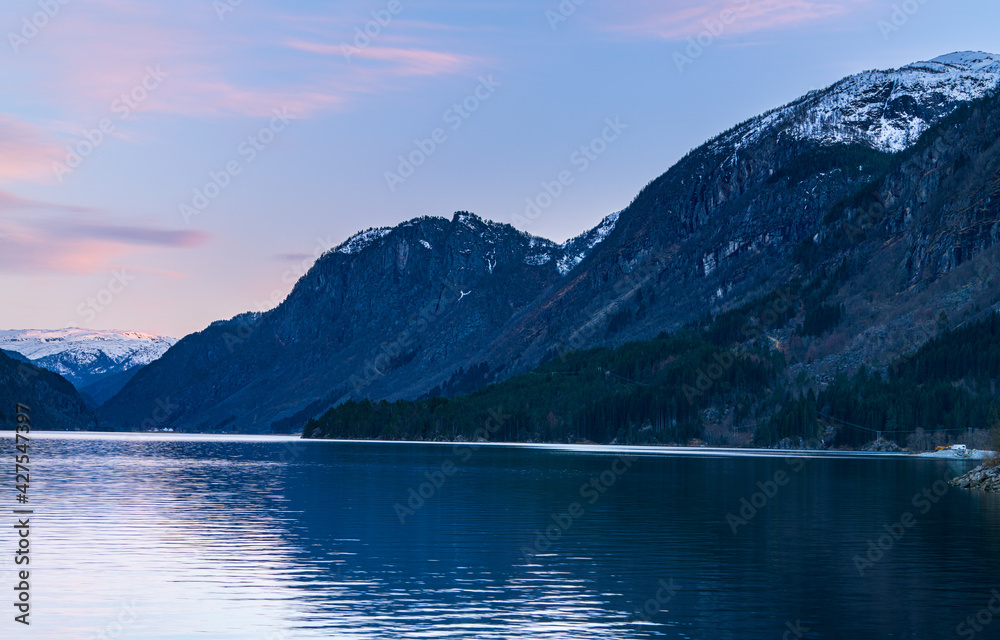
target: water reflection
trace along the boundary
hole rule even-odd
[[[121,636],[131,638],[560,638],[775,638],[794,628],[806,638],[941,638],[955,633],[956,624],[980,609],[1000,580],[1000,504],[995,496],[949,490],[924,512],[913,500],[951,469],[946,461],[817,456],[793,461],[770,457],[638,453],[623,472],[618,455],[577,448],[483,447],[473,452],[435,445],[315,442],[292,446],[283,438],[41,436],[35,443],[34,618],[30,638],[86,638],[124,618],[122,610],[135,600],[135,615]],[[861,575],[855,560],[907,512],[917,521]]]

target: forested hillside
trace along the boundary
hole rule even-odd
[[[970,432],[990,429],[1000,423],[1000,397],[997,382],[1000,377],[1000,315],[991,312],[987,317],[943,334],[927,343],[913,354],[895,361],[884,374],[863,368],[851,377],[842,374],[820,393],[810,390],[794,395],[789,391],[777,415],[761,427],[757,437],[760,444],[774,444],[785,438],[820,439],[829,428],[837,434],[829,445],[860,446],[880,435],[900,445],[918,449],[970,437]],[[986,446],[980,434],[974,444]]]
[[[702,409],[723,402],[734,405],[736,420],[753,417],[763,393],[784,364],[780,352],[764,350],[737,353],[709,342],[688,329],[675,335],[665,335],[651,341],[630,343],[616,349],[600,349],[562,354],[530,372],[464,396],[394,402],[351,401],[332,409],[306,426],[305,437],[420,440],[453,439],[535,442],[685,443],[703,435]]]
[[[394,402],[348,401],[307,424],[304,437],[354,439],[415,440],[481,440],[507,442],[588,442],[630,444],[681,444],[706,438],[714,444],[744,444],[796,446],[815,448],[858,448],[880,436],[901,446],[921,450],[954,441],[986,447],[986,430],[1000,422],[1000,315],[994,313],[931,340],[912,355],[896,360],[884,374],[864,367],[851,377],[842,375],[824,387],[787,379],[779,339],[772,337],[796,317],[803,318],[797,331],[809,322],[810,309],[826,307],[808,285],[772,293],[741,308],[650,341],[629,343],[620,347],[559,354],[535,370],[464,396]],[[711,432],[720,420],[726,421],[726,433],[746,433],[746,442],[719,441]]]
[[[32,428],[42,430],[95,430],[99,424],[71,383],[57,374],[23,361],[8,357],[5,352],[0,352],[0,429],[13,430],[17,427],[15,406],[19,404],[31,408]]]

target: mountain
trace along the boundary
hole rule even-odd
[[[751,145],[762,138],[779,134],[798,140],[812,140],[826,145],[845,144],[860,144],[878,151],[893,153],[909,148],[936,121],[954,111],[958,105],[983,98],[1000,84],[1000,56],[973,52],[960,52],[886,71],[869,71],[849,77],[824,90],[814,91],[787,105],[750,120],[713,141],[714,146],[738,154],[741,148]]]
[[[0,349],[0,353],[1,352],[8,357],[16,361],[23,363],[31,363],[30,359],[14,351],[9,351]]]
[[[455,372],[479,350],[498,339],[512,318],[575,267],[613,229],[617,215],[610,216],[599,228],[562,244],[528,235],[507,225],[487,221],[462,211],[451,218],[420,218],[391,229],[371,229],[356,235],[321,257],[278,308],[266,314],[244,314],[184,338],[160,360],[144,369],[101,410],[109,422],[125,429],[133,428],[149,406],[150,392],[179,406],[170,424],[210,430],[240,427],[270,432],[273,421],[297,416],[301,422],[347,395],[422,395],[435,386],[456,383]],[[495,372],[487,371],[483,380],[460,380],[461,384],[480,385]],[[406,371],[406,377],[385,374]]]
[[[694,150],[649,185],[623,210],[575,240],[560,245],[463,212],[450,219],[420,218],[391,229],[368,229],[322,257],[273,312],[240,316],[183,339],[162,358],[140,371],[101,411],[102,419],[119,430],[135,428],[159,401],[175,407],[164,425],[196,430],[293,431],[331,406],[348,399],[403,399],[460,394],[526,371],[567,351],[648,339],[704,318],[717,318],[752,301],[787,291],[794,317],[773,327],[766,317],[750,317],[754,335],[764,331],[790,362],[788,374],[823,385],[840,371],[853,371],[864,364],[883,367],[955,322],[982,314],[999,300],[992,255],[1000,229],[1000,164],[995,135],[1000,118],[995,89],[1000,81],[1000,56],[960,52],[895,70],[863,72],[735,127]]]
[[[0,347],[26,358],[36,365],[62,375],[88,397],[100,404],[118,392],[138,369],[158,359],[175,343],[176,339],[135,332],[70,328],[59,330],[0,330]]]
[[[98,427],[96,419],[71,383],[55,373],[11,358],[4,351],[0,355],[0,429],[9,430],[16,428],[16,403],[30,407],[32,429],[94,430]]]
[[[996,200],[995,140],[988,128],[995,118],[998,55],[962,53],[892,71],[863,73],[734,127],[693,151],[644,189],[622,214],[613,233],[570,275],[556,293],[523,312],[505,336],[504,350],[519,348],[525,361],[543,361],[547,352],[649,338],[708,314],[720,313],[785,286],[794,279],[846,262],[853,272],[830,296],[846,304],[846,316],[832,336],[792,337],[782,345],[821,379],[864,362],[884,363],[935,335],[940,310],[955,318],[993,304],[987,285],[977,285],[949,298],[948,294],[969,283],[968,268],[954,276],[963,282],[942,282],[953,270],[992,248]],[[924,131],[904,149],[890,154],[882,150],[883,131]],[[816,114],[830,113],[827,105],[843,105],[827,131]],[[546,341],[521,340],[528,330],[546,334]],[[855,134],[844,142],[843,128],[853,121]],[[870,117],[876,104],[885,107],[878,118]]]

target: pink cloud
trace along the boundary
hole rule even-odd
[[[299,118],[344,107],[354,94],[399,90],[399,76],[431,76],[460,73],[476,61],[471,57],[427,46],[433,24],[397,22],[371,46],[360,50],[353,64],[342,55],[339,43],[352,40],[352,27],[360,18],[319,16],[315,18],[262,15],[246,3],[228,21],[219,21],[209,3],[178,1],[177,5],[127,4],[106,0],[96,9],[63,13],[29,55],[16,60],[37,80],[36,91],[48,101],[74,111],[74,127],[88,125],[111,114],[115,99],[141,85],[149,67],[162,69],[166,76],[161,86],[149,92],[134,111],[199,117],[233,115],[266,118],[274,108],[287,108]],[[229,23],[239,17],[243,24]]]
[[[60,159],[62,151],[53,137],[37,126],[21,120],[9,114],[0,114],[0,183],[7,183],[22,180],[36,180],[52,173],[52,163]]]
[[[382,47],[369,47],[358,54],[361,58],[381,61],[392,65],[392,73],[399,75],[437,75],[457,73],[471,66],[471,59],[463,56],[418,49],[409,49]]]
[[[203,232],[167,229],[155,225],[134,222],[120,223],[104,212],[83,207],[70,207],[26,199],[0,190],[0,270],[25,275],[37,273],[82,274],[106,270],[123,264],[130,255],[145,253],[153,249],[186,249],[201,246],[211,237]]]
[[[47,238],[21,233],[6,236],[0,246],[3,250],[0,254],[0,272],[10,272],[20,276],[42,274],[78,275],[110,270],[122,265],[113,263],[114,257],[118,252],[119,247],[113,243],[91,243],[83,244],[64,241],[54,241]]]
[[[247,73],[256,62],[249,55],[243,60],[238,52],[248,44],[233,38],[217,37],[157,23],[93,22],[83,13],[59,49],[28,60],[37,78],[46,80],[36,88],[49,102],[72,110],[76,123],[63,132],[75,136],[79,127],[90,126],[106,116],[115,120],[123,117],[122,104],[129,105],[128,114],[161,113],[194,117],[237,115],[249,117],[267,117],[276,108],[287,108],[298,117],[337,107],[344,101],[344,84],[336,82],[316,83],[306,74],[275,73],[267,84],[239,79],[255,76]],[[258,69],[266,76],[270,70]]]
[[[24,198],[5,191],[0,191],[0,213],[4,213],[17,211],[40,210],[58,211],[72,213],[96,213],[99,211],[90,207],[71,205],[63,205]]]
[[[59,221],[47,226],[51,237],[56,237],[81,240],[109,241],[128,246],[154,246],[184,248],[196,247],[205,243],[208,237],[206,233],[186,230],[172,230],[146,226],[85,223]]]
[[[874,6],[874,0],[843,0],[839,2],[824,0],[721,0],[672,2],[668,7],[661,2],[646,0],[621,7],[627,16],[626,21],[609,21],[609,29],[617,32],[673,40],[685,40],[696,36],[707,28],[708,23],[719,24],[725,22],[723,34],[743,34],[784,29],[850,14]]]
[[[333,45],[295,40],[288,43],[289,48],[325,56],[340,56],[346,61],[349,55],[352,60],[369,60],[385,63],[385,70],[394,75],[410,76],[431,75],[440,75],[458,73],[471,67],[477,59],[467,56],[424,49],[380,46],[356,47],[349,45],[349,54],[345,54],[344,45]]]
[[[329,90],[291,88],[279,90],[241,86],[224,80],[207,78],[201,79],[194,78],[186,80],[182,90],[165,97],[149,109],[156,112],[195,117],[237,115],[254,118],[271,118],[275,109],[283,109],[293,118],[304,118],[319,112],[333,109],[345,103],[345,96]]]

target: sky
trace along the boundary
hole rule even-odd
[[[689,151],[734,124],[861,70],[896,67],[959,50],[1000,52],[1000,9],[995,0],[524,0],[357,0],[280,2],[267,0],[5,0],[0,12],[0,177],[0,329],[116,328],[180,337],[238,313],[274,308],[320,254],[368,227],[391,226],[418,216],[468,211],[561,242],[627,206],[640,190]],[[575,180],[538,215],[525,216],[526,204],[567,169]],[[614,139],[582,165],[574,154],[613,126]]]

